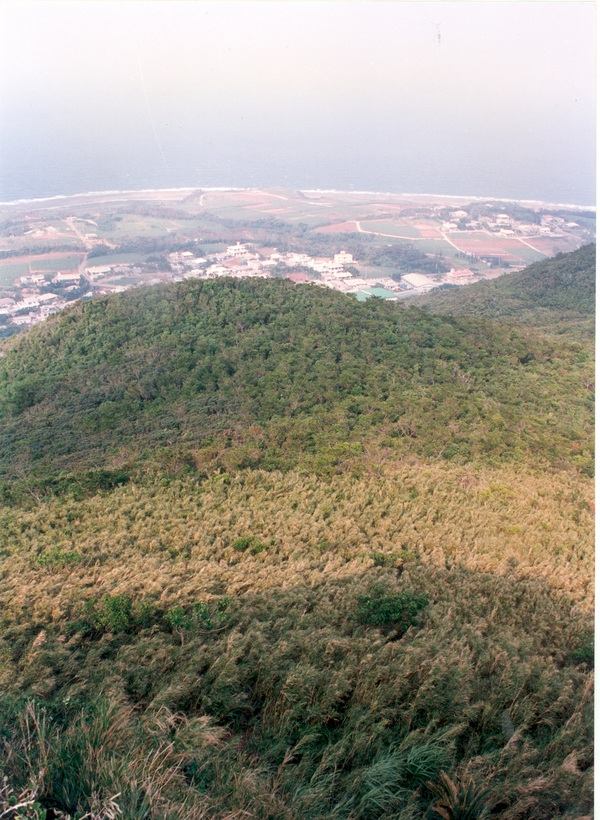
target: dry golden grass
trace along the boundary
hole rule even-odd
[[[327,480],[291,473],[242,472],[236,476],[216,476],[198,486],[192,479],[173,480],[166,486],[127,486],[80,501],[52,499],[28,510],[0,509],[2,591],[0,595],[5,618],[21,620],[25,613],[37,624],[60,620],[65,608],[76,600],[105,593],[147,595],[164,603],[190,601],[213,593],[237,594],[316,583],[324,578],[359,575],[373,564],[373,552],[407,564],[414,560],[435,566],[459,566],[468,570],[542,579],[552,588],[571,597],[574,604],[589,612],[593,601],[593,482],[574,474],[437,466],[414,464],[381,477],[355,479],[340,475]],[[235,552],[231,542],[245,534],[255,536],[269,547],[258,555]]]
[[[576,654],[591,631],[593,588],[592,481],[576,474],[411,463],[382,474],[360,478],[244,471],[196,482],[192,476],[132,484],[80,500],[54,498],[28,508],[0,508],[0,615],[5,635],[0,647],[0,696],[17,710],[22,692],[50,703],[66,726],[56,734],[44,799],[62,811],[89,811],[122,792],[118,805],[149,807],[130,817],[231,819],[259,815],[277,820],[421,817],[426,794],[397,774],[405,745],[430,759],[441,769],[491,787],[502,820],[543,820],[585,813],[591,802],[591,720],[593,675]],[[402,635],[359,623],[356,602],[378,584],[389,593],[413,590],[431,601],[420,625]],[[97,608],[106,594],[152,604],[154,621],[120,632],[87,633],[78,626],[87,600]],[[179,605],[188,613],[197,601],[216,602],[227,595],[231,602],[223,628],[170,628],[164,615]],[[68,800],[60,773],[73,748],[87,748],[92,730],[100,732],[94,754],[72,768],[72,782],[89,784]],[[31,765],[22,765],[17,741],[9,772],[20,789],[33,780],[45,746],[32,739]],[[390,796],[402,813],[370,813],[369,806]],[[97,694],[119,704],[109,721],[95,700]],[[234,546],[245,535],[255,539],[244,552]]]

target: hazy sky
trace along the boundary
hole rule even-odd
[[[265,185],[475,194],[591,203],[595,201],[595,4],[591,2],[270,2],[75,0],[66,1],[2,0],[0,7],[0,199],[118,187],[158,187],[169,185]]]

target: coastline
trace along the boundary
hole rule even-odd
[[[185,187],[95,191],[72,194],[60,194],[47,197],[24,198],[0,203],[0,208],[6,208],[54,203],[67,204],[71,200],[105,197],[118,198],[131,198],[145,194],[160,195],[198,192],[258,192],[269,189],[265,187],[203,186]],[[349,196],[369,196],[435,200],[484,201],[500,202],[520,204],[526,207],[545,207],[592,212],[596,213],[596,205],[580,205],[572,203],[559,203],[533,199],[522,199],[490,196],[431,193],[390,192],[353,190],[325,189],[298,189],[301,194],[331,194]]]

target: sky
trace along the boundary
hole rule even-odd
[[[594,2],[349,2],[339,0],[263,1],[130,0],[2,0],[0,7],[0,200],[119,188],[223,186],[268,186],[460,194],[591,204],[595,203],[596,7]]]

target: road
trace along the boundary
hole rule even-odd
[[[373,231],[362,228],[359,221],[353,220],[354,224],[356,224],[358,232],[362,233],[375,235],[399,239],[403,239],[411,241],[418,241],[420,237],[411,236],[407,236],[396,234],[391,234]],[[453,245],[453,247],[457,247],[450,242],[449,244]],[[435,237],[431,237],[435,242]]]
[[[78,238],[83,244],[87,251],[92,250],[93,243],[86,237],[80,231],[75,224],[75,219],[72,217],[66,217],[63,221],[68,225]]]
[[[543,256],[549,257],[550,255],[533,246],[528,243],[523,239],[521,237],[517,237],[522,244],[535,251],[538,253],[545,255]]]

